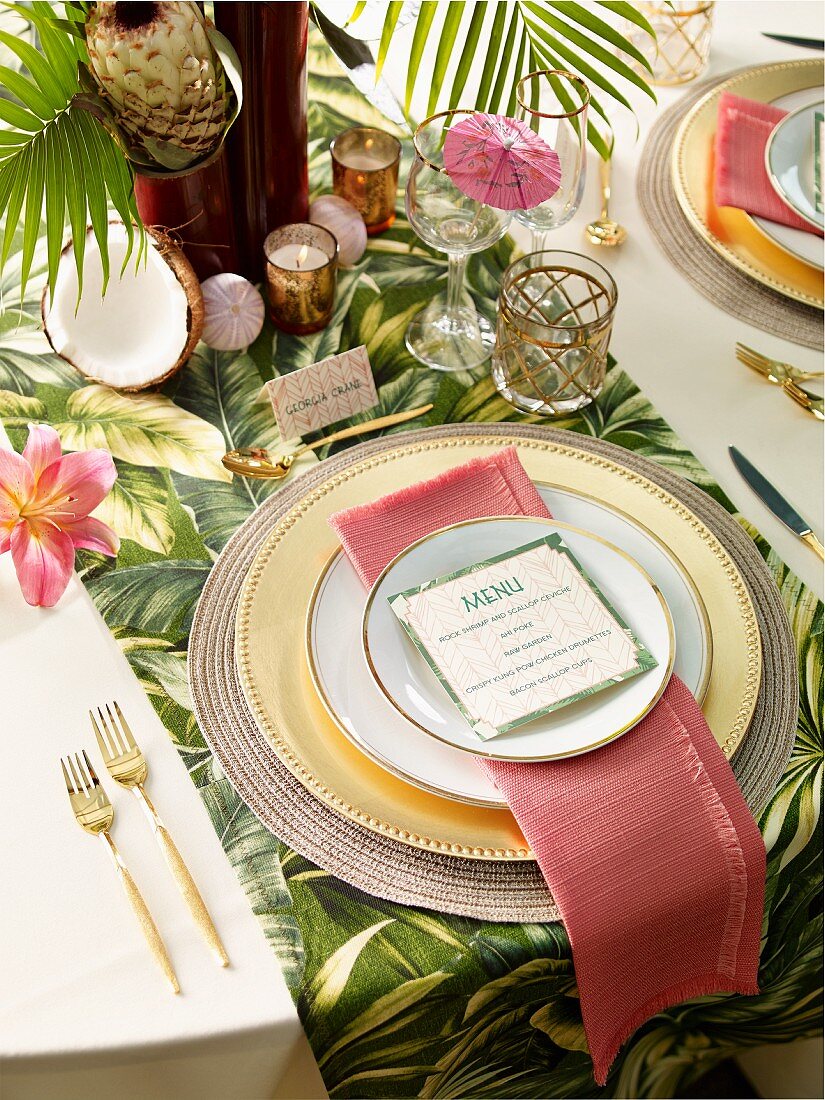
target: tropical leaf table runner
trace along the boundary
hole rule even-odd
[[[403,346],[408,319],[443,285],[447,261],[424,247],[401,217],[353,269],[341,271],[337,311],[328,329],[306,340],[283,335],[268,326],[247,353],[218,353],[201,346],[185,370],[158,395],[131,397],[86,384],[63,361],[38,349],[36,298],[4,313],[0,338],[0,416],[18,450],[30,419],[53,423],[66,449],[106,446],[116,458],[120,477],[102,515],[124,540],[116,561],[85,553],[80,564],[82,579],[173,739],[284,973],[329,1091],[340,1097],[463,1097],[670,1096],[742,1045],[786,1041],[816,1034],[820,1027],[822,954],[820,805],[821,797],[822,604],[792,575],[753,528],[748,528],[776,579],[797,640],[800,674],[800,718],[793,758],[760,823],[769,855],[760,997],[719,996],[692,1001],[654,1017],[627,1043],[602,1091],[594,1085],[581,1022],[569,943],[562,925],[498,925],[408,908],[369,897],[313,865],[265,830],[224,779],[194,720],[186,672],[187,641],[194,608],[213,561],[234,531],[277,485],[228,478],[218,460],[227,447],[279,444],[270,410],[255,401],[263,380],[361,343],[367,346],[379,388],[381,414],[433,401],[429,423],[523,421],[495,392],[487,374],[443,376],[418,366]],[[611,441],[675,469],[734,512],[729,500],[622,371],[614,364],[598,402],[557,426]],[[328,141],[353,121],[386,125],[342,75],[324,46],[311,46],[310,167],[313,190],[327,187]],[[478,307],[492,317],[500,278],[514,248],[506,239],[469,262],[469,287]],[[2,287],[6,303],[15,301],[13,262]]]

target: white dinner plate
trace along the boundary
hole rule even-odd
[[[765,149],[765,165],[771,185],[783,201],[812,226],[821,229],[825,228],[825,217],[815,207],[814,161],[814,114],[823,108],[823,101],[819,100],[796,109],[779,122],[769,136]]]
[[[500,794],[469,754],[439,742],[400,716],[374,683],[361,650],[361,623],[367,593],[343,551],[339,549],[327,564],[317,584],[308,617],[307,649],[310,672],[322,702],[342,732],[365,754],[391,772],[424,789],[472,804],[503,805]],[[550,510],[560,520],[590,530],[625,550],[652,576],[670,607],[676,632],[675,670],[701,702],[710,676],[712,653],[707,613],[697,589],[673,554],[652,534],[629,517],[603,503],[566,490],[540,484],[536,487]]]
[[[823,240],[815,234],[768,220],[759,216],[751,215],[753,221],[760,231],[788,254],[818,269],[823,271],[825,256]]]

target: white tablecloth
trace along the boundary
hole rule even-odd
[[[283,978],[175,749],[82,586],[74,579],[57,609],[39,611],[23,604],[7,555],[0,562],[0,755],[4,898],[0,914],[0,1049],[4,1055],[2,1093],[5,1099],[85,1096],[215,1098],[324,1095]],[[617,278],[620,294],[612,351],[657,408],[799,576],[822,595],[820,562],[770,515],[740,479],[726,456],[729,442],[739,445],[822,533],[822,425],[734,361],[733,346],[738,339],[812,370],[821,367],[820,356],[757,331],[723,313],[680,277],[649,234],[635,199],[634,169],[656,108],[637,96],[643,136],[634,144],[632,119],[619,120],[611,213],[630,229],[626,246],[601,258]],[[117,797],[116,837],[160,924],[177,968],[184,995],[176,998],[166,991],[135,932],[101,848],[71,822],[56,757],[90,741],[86,710],[91,700],[117,698],[137,727],[152,764],[150,791],[203,891],[232,959],[231,970],[219,970],[192,929],[186,909],[163,865],[136,801]],[[821,6],[813,2],[776,3],[723,0],[718,4],[710,75],[751,63],[809,55],[760,37],[761,29],[823,37]],[[554,235],[553,245],[585,251],[581,227],[598,211],[597,172],[592,170],[579,216]],[[665,107],[682,92],[662,90],[659,99]]]

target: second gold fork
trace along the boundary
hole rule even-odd
[[[820,371],[804,371],[790,364],[770,358],[740,342],[736,342],[736,356],[738,360],[774,384],[781,385],[787,380],[796,383],[822,378],[824,373]]]
[[[117,720],[107,703],[105,716],[101,707],[97,711],[97,721],[93,712],[89,712],[96,738],[107,769],[114,780],[125,788],[132,791],[142,806],[152,826],[158,844],[197,925],[214,956],[221,966],[228,966],[229,959],[200,893],[178,849],[149,799],[144,786],[148,773],[148,766],[144,755],[138,746],[118,704],[113,702]]]

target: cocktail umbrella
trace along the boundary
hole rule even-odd
[[[558,154],[524,122],[501,115],[476,113],[448,130],[444,143],[444,164],[450,179],[468,196],[495,208],[504,210],[531,209],[551,197],[559,188],[561,181],[561,166]]]

